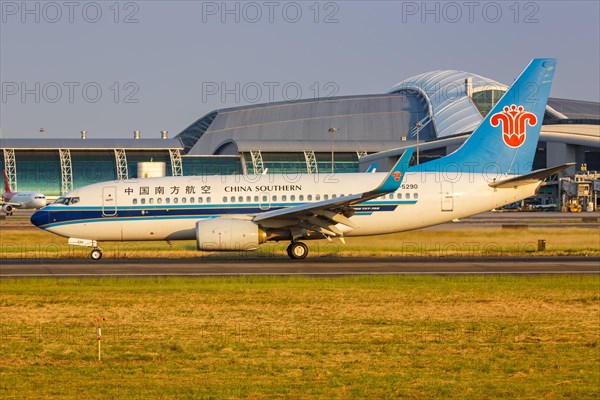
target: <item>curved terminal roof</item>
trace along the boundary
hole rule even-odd
[[[508,87],[498,82],[478,75],[456,70],[438,70],[417,75],[407,79],[392,87],[387,93],[415,92],[422,96],[429,105],[432,116],[432,120],[438,137],[442,137],[464,132],[472,132],[482,120],[482,116],[476,105],[467,94],[465,81],[470,78],[472,82],[472,89],[477,91],[492,89],[505,91]]]
[[[425,103],[414,93],[350,96],[321,99],[313,99],[255,105],[221,110],[213,112],[195,122],[177,136],[183,143],[189,155],[234,154],[256,150],[286,152],[308,150],[319,152],[331,152],[331,139],[330,128],[337,128],[335,135],[335,151],[378,151],[395,145],[408,135],[411,127],[428,114]],[[436,137],[430,126],[421,133],[424,140],[428,138],[432,139]]]
[[[404,80],[390,88],[387,93],[404,93],[409,92],[416,93],[426,101],[437,136],[439,138],[473,131],[483,119],[482,112],[473,100],[473,94],[486,91],[496,91],[499,96],[507,90],[507,86],[492,79],[468,72],[455,70],[438,70],[420,74]],[[568,117],[547,106],[546,117],[553,120],[565,119]]]

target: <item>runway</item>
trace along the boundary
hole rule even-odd
[[[560,274],[600,274],[600,257],[547,257],[525,258],[506,257],[500,258],[439,258],[397,257],[376,259],[358,258],[317,258],[300,261],[294,261],[283,259],[224,259],[207,258],[187,259],[105,259],[98,261],[79,259],[44,259],[0,260],[0,278],[39,277],[148,277],[184,276],[193,277],[228,276],[315,276],[384,275],[453,275]]]

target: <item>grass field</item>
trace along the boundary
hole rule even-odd
[[[324,279],[267,277],[187,279],[177,278],[58,280],[0,280],[0,397],[4,399],[312,399],[386,399],[391,398],[456,399],[596,399],[600,394],[600,276],[473,276],[451,277],[419,276],[374,276]],[[98,361],[95,324],[102,324],[102,361]],[[95,317],[107,318],[101,323],[92,322]]]
[[[372,237],[346,238],[346,245],[337,240],[330,242],[324,240],[307,242],[310,250],[310,257],[329,257],[352,256],[364,257],[379,256],[428,256],[435,257],[458,256],[508,256],[581,255],[585,256],[600,255],[600,233],[597,228],[574,227],[570,228],[533,227],[528,229],[502,229],[498,226],[489,228],[462,226],[454,228],[441,227]],[[201,257],[245,257],[250,256],[284,258],[287,242],[263,244],[259,252],[218,253],[214,254],[197,251],[195,241],[176,241],[170,246],[165,242],[101,242],[105,258],[174,257],[178,258]],[[73,247],[66,244],[66,239],[41,230],[29,228],[7,229],[0,232],[0,258],[88,258],[90,248]],[[537,252],[537,242],[541,239],[546,240],[546,251]]]

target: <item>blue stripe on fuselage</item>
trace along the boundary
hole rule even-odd
[[[296,206],[298,204],[280,204],[272,205],[268,210],[262,209],[256,205],[230,205],[217,204],[213,205],[193,205],[130,206],[118,207],[115,214],[115,209],[105,209],[103,214],[102,207],[83,207],[63,206],[57,207],[49,206],[43,209],[49,213],[48,223],[38,226],[45,229],[58,226],[81,223],[105,222],[119,220],[123,222],[135,220],[167,219],[212,218],[223,215],[242,214],[250,215],[272,210]],[[353,207],[359,215],[380,211],[395,211],[398,205],[412,205],[418,201],[383,201],[376,204],[366,204]]]

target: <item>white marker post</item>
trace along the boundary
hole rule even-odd
[[[98,351],[98,361],[101,361],[101,327],[97,327],[97,333]]]
[[[101,342],[102,332],[101,327],[100,325],[101,321],[105,321],[106,319],[102,317],[98,317],[93,320],[96,324],[97,343],[98,347],[98,361],[101,361]]]

